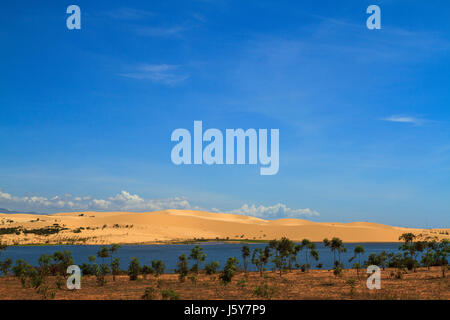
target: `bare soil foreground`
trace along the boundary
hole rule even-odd
[[[157,278],[149,275],[146,280],[141,277],[136,281],[130,281],[128,276],[124,275],[118,276],[114,282],[109,276],[105,285],[98,286],[95,277],[82,277],[82,289],[73,291],[66,289],[65,282],[61,289],[56,289],[55,283],[56,277],[49,277],[46,281],[49,288],[55,292],[54,299],[69,300],[75,299],[92,300],[114,300],[142,299],[146,288],[151,288],[146,298],[155,299],[163,299],[162,293],[172,290],[174,295],[184,300],[247,299],[291,299],[295,300],[312,299],[375,299],[404,300],[409,299],[450,300],[450,278],[442,278],[440,268],[435,266],[429,270],[423,268],[404,274],[403,279],[392,278],[390,269],[382,270],[381,290],[369,290],[366,286],[366,275],[360,274],[359,280],[355,269],[346,269],[340,277],[335,277],[332,271],[324,270],[312,270],[306,273],[296,270],[286,273],[280,278],[279,273],[267,271],[261,279],[259,273],[253,272],[247,275],[240,273],[235,276],[230,284],[224,286],[216,275],[199,274],[196,280],[187,278],[181,283],[176,274],[165,274]],[[32,288],[23,288],[19,279],[12,276],[0,277],[0,300],[17,299],[21,300],[44,299],[43,295]]]
[[[184,210],[167,210],[163,211],[141,213],[125,212],[98,212],[64,213],[48,215],[13,214],[0,214],[0,235],[3,243],[10,245],[45,244],[145,244],[175,242],[197,239],[222,240],[250,240],[265,241],[287,237],[293,240],[299,240],[306,238],[312,241],[321,241],[325,238],[339,237],[345,242],[398,242],[399,236],[404,233],[411,233],[441,238],[448,238],[450,229],[415,229],[389,226],[375,223],[365,222],[339,223],[321,223],[298,219],[265,220],[248,216]]]

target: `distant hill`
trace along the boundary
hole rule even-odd
[[[45,213],[30,212],[14,211],[9,210],[4,208],[0,208],[0,213],[9,214],[31,214],[40,215],[44,215]]]
[[[345,242],[399,242],[399,236],[404,233],[411,233],[448,238],[449,229],[426,229],[395,227],[376,223],[360,222],[345,223],[331,222],[315,222],[299,219],[266,220],[249,216],[188,210],[165,210],[150,212],[74,212],[45,215],[0,214],[0,221],[8,220],[8,228],[20,227],[24,229],[49,228],[54,229],[55,223],[63,228],[57,233],[44,236],[30,233],[26,235],[26,241],[23,234],[17,235],[15,233],[2,235],[2,242],[9,244],[16,242],[23,244],[56,244],[61,243],[61,239],[72,239],[74,244],[99,245],[116,243],[121,244],[143,244],[191,241],[195,239],[214,240],[228,240],[241,241],[247,239],[251,241],[266,241],[287,237],[292,240],[299,241],[305,238],[315,242],[320,242],[325,238],[339,237]]]

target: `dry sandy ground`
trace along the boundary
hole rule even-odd
[[[120,212],[99,212],[63,213],[48,215],[8,214],[0,214],[0,229],[7,228],[21,227],[28,230],[42,228],[56,224],[67,229],[55,234],[44,236],[32,234],[17,234],[0,235],[1,241],[11,244],[56,244],[61,243],[84,244],[109,244],[114,243],[127,244],[158,243],[172,241],[180,241],[198,239],[236,239],[265,240],[278,239],[285,236],[293,240],[299,240],[306,238],[312,241],[321,241],[325,238],[339,237],[345,242],[396,242],[402,233],[408,232],[448,238],[450,229],[411,229],[366,222],[340,223],[320,223],[297,219],[265,220],[249,216],[182,210],[166,210],[162,211],[142,213]]]
[[[241,299],[291,299],[295,300],[312,299],[373,299],[404,300],[409,299],[450,300],[450,278],[441,278],[440,267],[435,267],[429,271],[424,268],[420,269],[415,273],[411,272],[404,275],[403,279],[393,279],[390,275],[391,270],[382,271],[381,290],[368,290],[366,286],[366,277],[361,275],[359,280],[355,270],[344,270],[343,275],[337,278],[329,270],[312,270],[308,273],[304,273],[298,270],[283,274],[281,279],[277,273],[267,272],[262,279],[258,273],[249,273],[248,278],[242,273],[235,276],[230,284],[224,286],[219,280],[217,274],[212,276],[200,274],[194,283],[190,278],[180,283],[176,274],[166,274],[157,279],[151,275],[146,279],[140,278],[136,281],[129,281],[128,276],[118,276],[115,282],[108,276],[105,286],[98,286],[94,277],[82,277],[81,289],[72,292],[64,288],[56,291],[55,279],[51,277],[47,279],[48,286],[56,292],[54,299],[81,299],[98,300],[113,299],[118,300],[141,299],[146,288],[151,287],[155,290],[154,299],[162,299],[161,290],[172,290],[178,293],[180,299],[186,300]],[[33,288],[23,288],[19,280],[12,276],[0,278],[0,300],[15,299],[21,300],[36,299],[44,299]],[[263,297],[255,293],[256,288],[264,284],[268,286],[269,295]],[[356,282],[353,292],[347,280],[355,278]]]

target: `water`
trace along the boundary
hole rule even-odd
[[[121,269],[127,270],[129,262],[132,257],[138,258],[141,264],[151,265],[151,260],[162,260],[166,267],[166,272],[173,273],[179,256],[184,253],[189,257],[190,250],[196,245],[192,244],[173,245],[123,245],[114,256],[120,258],[121,264]],[[23,259],[33,265],[37,265],[39,256],[43,254],[52,254],[56,251],[60,251],[67,250],[71,251],[76,264],[89,263],[88,257],[97,253],[102,246],[96,245],[91,246],[83,245],[63,245],[59,246],[24,246],[10,247],[1,253],[0,259],[11,258],[14,262],[18,259]],[[220,264],[220,268],[224,266],[228,257],[233,256],[239,259],[242,265],[241,249],[244,244],[238,243],[211,243],[199,243],[203,250],[207,254],[205,262],[218,261]],[[363,245],[365,252],[362,256],[361,261],[365,261],[370,253],[379,253],[383,251],[390,252],[398,252],[399,243],[354,243],[350,244],[344,244],[348,252],[341,254],[341,260],[346,267],[351,267],[355,261],[349,263],[348,260],[352,257],[355,246],[359,245]],[[333,253],[321,243],[316,243],[317,249],[319,253],[319,260],[311,262],[311,258],[308,258],[312,269],[317,269],[316,266],[319,262],[323,264],[323,269],[331,269],[333,265]],[[264,248],[267,244],[247,244],[252,251],[256,248]],[[300,265],[305,263],[304,252],[300,252],[298,256],[298,262]],[[249,270],[256,271],[255,266],[249,263]],[[97,258],[97,263],[101,263],[101,258]],[[267,264],[267,269],[271,268],[271,264]],[[192,260],[189,265],[193,265]],[[109,258],[105,261],[110,262]]]

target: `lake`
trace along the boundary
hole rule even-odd
[[[121,262],[121,269],[127,270],[129,262],[132,257],[138,258],[141,264],[151,265],[151,260],[162,260],[166,267],[166,272],[173,273],[179,256],[184,253],[188,257],[191,250],[196,244],[172,244],[170,245],[123,245],[115,255]],[[43,254],[52,254],[56,251],[60,251],[67,250],[71,251],[76,264],[89,263],[88,256],[96,254],[102,246],[98,245],[59,245],[57,246],[18,246],[10,247],[1,253],[0,260],[7,258],[11,258],[14,262],[18,259],[23,259],[33,265],[37,265],[39,256]],[[207,256],[205,262],[218,261],[220,264],[220,269],[224,266],[227,259],[231,256],[237,257],[242,264],[241,249],[244,244],[240,243],[227,243],[203,242],[199,244],[203,249]],[[352,257],[355,246],[359,245],[363,245],[365,252],[361,261],[365,261],[370,253],[380,253],[381,251],[394,252],[398,252],[399,243],[350,243],[344,245],[347,249],[346,253],[341,254],[341,259],[346,267],[351,267],[354,261],[349,264],[348,259]],[[319,262],[323,264],[323,269],[331,269],[333,266],[333,253],[321,243],[316,243],[319,258],[318,262],[311,263],[311,269],[317,269],[316,266]],[[263,248],[268,244],[258,243],[259,244],[251,243],[247,244],[253,252],[254,248]],[[305,262],[304,251],[298,254],[298,262],[300,265]],[[256,271],[255,266],[249,263],[249,270]],[[97,263],[101,263],[101,259],[97,257]],[[266,267],[270,270],[270,264]],[[192,260],[189,265],[193,265]]]

